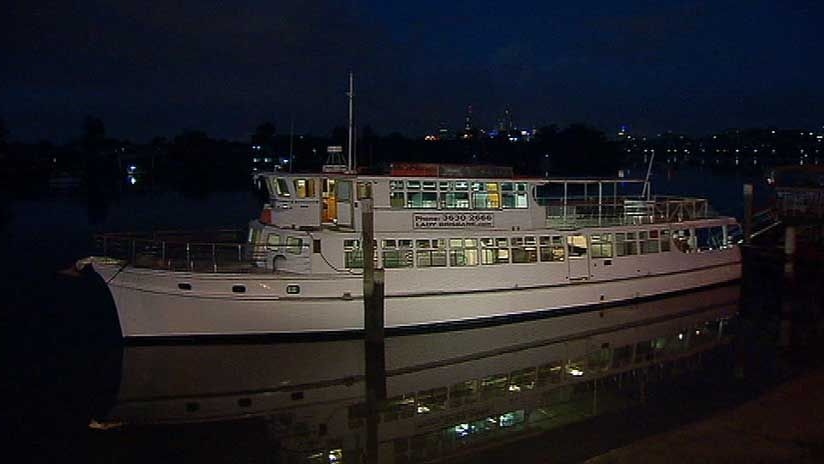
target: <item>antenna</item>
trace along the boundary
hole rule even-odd
[[[349,72],[349,90],[347,93],[349,100],[349,114],[348,137],[348,157],[347,170],[352,171],[353,169],[353,100],[354,96],[353,77],[353,73]]]
[[[655,151],[654,148],[651,152],[651,156],[650,158],[646,175],[642,191],[642,197],[644,197],[648,200],[651,193],[651,189],[649,187],[649,181],[653,165],[653,161],[655,156]]]

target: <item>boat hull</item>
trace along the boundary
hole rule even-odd
[[[116,306],[123,338],[139,339],[304,334],[322,333],[335,334],[355,333],[363,330],[364,303],[361,297],[362,281],[358,276],[330,278],[304,278],[273,275],[230,275],[182,273],[118,267],[112,264],[93,263],[95,270],[106,280]],[[583,311],[707,287],[738,280],[741,275],[740,256],[737,249],[723,258],[707,261],[700,267],[645,275],[547,284],[452,291],[420,291],[408,294],[393,291],[390,283],[394,276],[387,271],[387,290],[385,300],[385,326],[389,332],[424,330],[466,325],[504,322],[515,319]],[[272,295],[260,290],[285,284],[297,285],[306,290],[300,295]],[[243,294],[220,292],[215,289],[243,285]],[[172,288],[175,282],[186,282],[194,291],[180,291]]]

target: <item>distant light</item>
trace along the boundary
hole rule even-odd
[[[135,172],[136,168],[136,166],[134,165],[130,165],[128,169],[129,169],[129,172]]]

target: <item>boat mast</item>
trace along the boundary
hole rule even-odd
[[[348,137],[348,157],[347,170],[352,171],[354,166],[353,165],[353,101],[354,96],[353,79],[353,75],[351,71],[349,74],[349,90],[347,93],[349,100],[349,114]]]

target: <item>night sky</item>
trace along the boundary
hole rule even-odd
[[[12,140],[65,142],[82,133],[84,115],[94,115],[104,120],[108,135],[143,142],[156,135],[171,137],[185,129],[200,129],[215,137],[245,140],[258,124],[269,119],[284,134],[293,119],[295,131],[324,135],[347,122],[347,71],[355,72],[357,125],[370,125],[381,135],[396,131],[419,136],[443,122],[460,129],[466,105],[472,104],[478,125],[491,126],[507,105],[521,126],[586,122],[611,133],[623,124],[642,134],[670,130],[695,135],[731,127],[765,126],[819,128],[824,124],[824,77],[822,73],[824,1],[587,1],[569,2],[351,1],[95,1],[85,0],[46,2],[12,0],[4,9],[0,85],[0,112]]]

